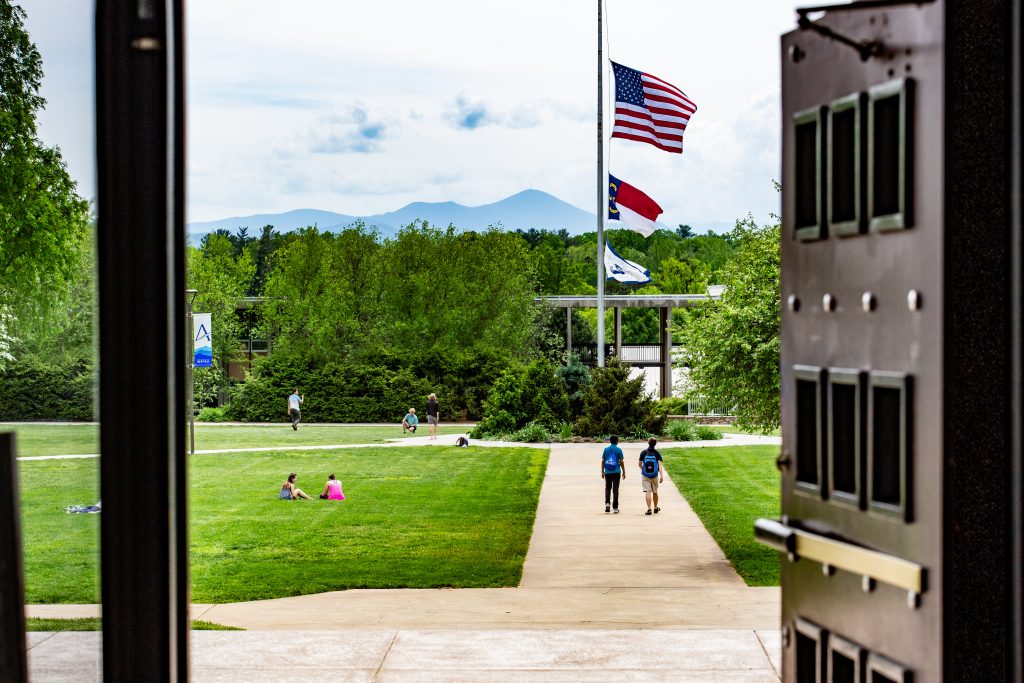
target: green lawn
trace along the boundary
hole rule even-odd
[[[102,631],[102,620],[98,618],[79,618],[61,619],[39,618],[27,618],[26,623],[26,631],[56,632],[63,631]],[[246,630],[240,628],[225,626],[206,621],[194,620],[190,623],[192,630]]]
[[[725,433],[734,434],[765,435],[761,432],[755,431],[744,431],[733,425],[707,425],[711,428]],[[774,436],[779,437],[781,433],[779,428],[775,428],[767,434],[769,436]]]
[[[520,578],[547,460],[546,449],[407,447],[208,455],[190,457],[190,540],[193,601],[215,603],[269,598],[361,587],[487,587],[516,585]],[[29,603],[97,603],[99,515],[67,515],[65,505],[94,503],[98,495],[98,460],[19,461],[26,571],[26,596]],[[343,482],[347,501],[279,501],[276,493],[290,470],[299,473],[298,486],[315,497],[322,489],[328,473],[334,472]]]
[[[754,522],[758,517],[778,518],[780,501],[779,475],[774,463],[779,446],[741,446],[706,448],[673,448],[664,451],[665,465],[675,483],[742,578],[751,586],[773,586],[779,584],[779,553],[754,541],[753,533]]]
[[[313,424],[302,424],[298,431],[293,431],[289,424],[236,426],[197,423],[195,428],[196,450],[209,450],[233,448],[253,448],[298,445],[322,445],[368,443],[384,443],[389,439],[396,439],[411,436],[403,434],[399,423],[392,427],[356,426],[324,426]],[[0,423],[0,431],[14,431],[17,435],[18,456],[24,456],[99,453],[98,426],[89,424],[69,425],[23,424],[15,425]],[[458,425],[443,425],[439,427],[439,435],[463,433],[468,429]],[[417,436],[426,436],[426,426],[422,424]]]

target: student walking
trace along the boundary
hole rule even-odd
[[[602,456],[601,475],[605,485],[604,500],[606,514],[612,510],[615,514],[619,514],[619,491],[620,479],[625,479],[625,472],[623,466],[624,458],[622,450],[618,447],[618,435],[612,435],[609,440],[611,444],[604,449]]]
[[[304,395],[300,396],[298,388],[296,388],[293,393],[293,394],[288,397],[288,413],[291,418],[293,430],[297,430],[297,426],[300,421],[300,407],[304,400]]]
[[[431,393],[428,397],[427,408],[428,428],[428,432],[431,441],[437,439],[439,416],[439,405],[435,394]]]
[[[655,449],[656,439],[648,438],[648,448],[641,452],[639,459],[639,465],[642,477],[642,489],[644,493],[647,506],[646,516],[660,512],[658,490],[659,483],[663,481],[662,465],[663,461],[662,455]],[[652,512],[652,497],[654,506]]]

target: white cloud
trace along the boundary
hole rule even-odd
[[[396,209],[410,201],[454,200],[469,205],[493,201],[528,187],[544,190],[591,211],[595,210],[596,22],[593,1],[472,3],[461,0],[384,0],[374,3],[340,3],[323,0],[207,0],[187,5],[189,221],[309,206],[360,215]],[[760,221],[778,209],[778,196],[769,182],[779,176],[779,33],[793,29],[793,0],[725,0],[715,3],[670,3],[659,0],[608,0],[608,56],[682,87],[700,106],[687,132],[685,155],[670,155],[641,144],[617,140],[611,143],[611,170],[651,194],[665,209],[666,223],[729,220],[752,211]],[[91,82],[91,0],[24,0],[31,31],[43,55],[47,77],[43,92],[51,103],[40,130],[48,143],[60,145],[87,195],[93,186],[92,102],[74,85]]]

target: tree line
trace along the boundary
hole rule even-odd
[[[208,405],[234,393],[233,409],[247,419],[279,419],[279,390],[309,380],[341,399],[309,410],[333,419],[376,419],[400,417],[403,405],[429,390],[444,387],[450,416],[482,417],[493,383],[506,372],[522,372],[538,359],[564,367],[564,314],[535,304],[537,296],[594,294],[597,280],[596,235],[535,230],[466,232],[414,222],[387,239],[360,223],[334,234],[310,227],[283,235],[267,225],[251,236],[248,228],[214,231],[188,250],[188,286],[198,291],[194,310],[213,313],[215,368],[197,374],[197,398]],[[95,223],[58,150],[41,142],[36,119],[46,103],[39,93],[43,75],[41,58],[24,27],[25,11],[7,0],[0,0],[0,407],[0,419],[87,419],[94,416]],[[686,224],[645,237],[628,231],[608,230],[608,238],[622,256],[650,269],[654,281],[639,288],[608,282],[608,293],[702,293],[710,283],[728,285],[722,305],[677,312],[673,334],[682,343],[699,392],[738,407],[747,423],[766,427],[778,422],[778,226],[760,228],[747,219],[727,235],[698,234]],[[273,351],[242,386],[229,390],[225,365],[238,352],[237,339],[252,328],[273,343]],[[624,309],[623,338],[628,343],[654,343],[658,338],[656,310]],[[593,344],[597,311],[573,311],[573,340]],[[252,304],[243,316],[237,312],[248,296]]]

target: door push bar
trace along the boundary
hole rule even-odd
[[[925,591],[925,569],[918,564],[887,554],[792,527],[777,521],[764,518],[756,520],[754,534],[757,541],[786,554],[790,562],[795,562],[801,558],[821,562],[824,575],[830,576],[840,569],[862,576],[862,589],[866,592],[871,592],[878,581],[907,591],[907,605],[912,609],[919,607],[921,594]]]

